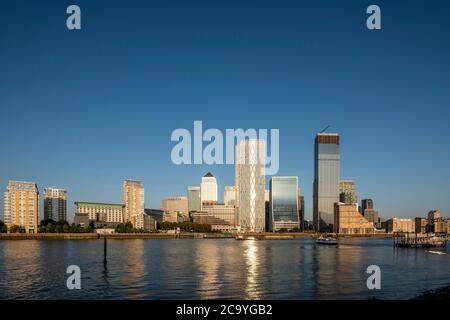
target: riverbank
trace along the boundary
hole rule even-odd
[[[183,232],[179,234],[160,232],[162,233],[118,233],[101,235],[96,233],[49,233],[27,234],[22,233],[0,234],[0,241],[3,240],[87,240],[100,239],[104,238],[121,240],[130,239],[204,239],[232,239],[236,236],[233,234],[209,233],[199,233]],[[289,240],[301,238],[313,238],[318,236],[318,234],[310,232],[299,232],[295,233],[254,233],[244,234],[244,236],[253,237],[258,240]],[[385,234],[376,234],[374,235],[351,235],[339,236],[339,238],[351,239],[366,238],[391,238],[393,235]]]
[[[94,233],[39,233],[35,234],[15,233],[9,234],[0,234],[0,241],[3,240],[81,240],[98,239],[98,235]]]

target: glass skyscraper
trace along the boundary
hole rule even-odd
[[[194,186],[188,186],[187,190],[188,204],[188,211],[190,212],[197,211],[201,211],[201,191],[200,187]]]
[[[315,140],[314,171],[313,200],[313,216],[314,226],[317,231],[322,231],[327,232],[333,230],[334,216],[334,204],[339,202],[339,188],[340,166],[340,141],[338,133],[317,133]]]
[[[282,229],[292,230],[292,229],[300,227],[298,203],[298,178],[293,176],[287,177],[276,176],[271,178],[270,183],[270,187],[269,230],[272,231],[278,231]]]

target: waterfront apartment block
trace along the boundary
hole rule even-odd
[[[285,229],[287,230],[300,229],[299,206],[298,202],[299,198],[298,177],[294,176],[275,176],[270,179],[269,186],[269,231],[276,232]]]
[[[389,233],[394,233],[398,232],[407,233],[414,233],[415,231],[415,221],[412,219],[396,218],[392,218],[386,221],[386,232]]]
[[[265,206],[265,140],[249,139],[240,141],[236,146],[235,158],[235,182],[237,198],[237,220],[238,226],[241,231],[254,232],[264,232],[266,227]]]
[[[18,226],[27,233],[37,233],[38,229],[39,215],[39,191],[36,183],[32,182],[16,181],[10,180],[4,193],[4,222],[9,227],[14,225]]]
[[[369,221],[359,212],[358,208],[358,204],[335,203],[334,216],[334,232],[340,234],[375,234],[375,229],[374,224]]]
[[[339,201],[343,203],[349,204],[353,204],[358,203],[358,200],[356,192],[355,181],[353,180],[340,180],[339,183]]]
[[[333,230],[334,214],[334,204],[339,202],[339,188],[340,166],[340,136],[336,133],[317,133],[315,140],[314,167],[313,202],[313,218],[316,231],[329,231]]]
[[[131,222],[134,228],[140,229],[144,229],[144,216],[145,204],[144,187],[142,181],[130,180],[128,179],[123,182],[123,205],[124,207],[123,212],[124,212],[123,216],[124,222]]]
[[[63,221],[67,221],[67,191],[63,189],[59,189],[51,187],[52,188],[44,188],[44,219],[46,220],[51,219],[56,222],[63,220]]]
[[[188,206],[188,212],[200,211],[201,209],[201,188],[197,186],[188,186],[187,190]]]
[[[219,204],[210,204],[208,205],[204,204],[202,212],[205,212],[211,215],[216,218],[220,219],[227,222],[227,224],[234,227],[236,224],[235,217],[236,219],[235,208],[233,205]]]
[[[124,206],[121,204],[106,203],[86,202],[80,202],[78,201],[74,203],[76,207],[76,211],[75,216],[79,215],[81,217],[87,214],[89,220],[92,221],[111,223],[115,223],[119,224],[124,222],[123,217],[123,212]]]

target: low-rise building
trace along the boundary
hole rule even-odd
[[[110,223],[115,224],[119,224],[124,222],[123,211],[124,205],[120,204],[107,203],[85,202],[78,201],[75,202],[76,210],[75,214],[79,213],[83,213],[88,214],[89,220],[96,222]]]
[[[144,211],[146,215],[150,216],[158,223],[162,223],[163,221],[164,211],[159,209],[145,209]]]
[[[357,204],[335,203],[334,212],[334,232],[340,234],[374,234],[375,230],[374,224],[370,222],[359,212]]]
[[[222,219],[220,219],[211,214],[207,212],[193,212],[192,215],[193,222],[199,224],[204,224],[211,225],[211,227],[212,231],[229,232],[233,229],[233,226],[231,225],[226,221]]]
[[[88,226],[90,222],[89,215],[88,213],[84,213],[76,212],[75,214],[73,223],[76,225],[80,225],[82,227],[86,227]]]
[[[209,205],[204,204],[203,207],[203,212],[207,212],[208,213],[216,218],[226,221],[230,226],[235,226],[235,216],[236,218],[235,210],[235,206],[231,205],[221,204],[216,204],[218,203],[214,204],[207,204]]]
[[[440,211],[438,210],[431,210],[430,212],[429,210],[428,217],[429,223],[433,223],[436,220],[440,220],[442,219],[442,215]]]
[[[447,221],[442,220],[434,221],[434,222],[435,223],[431,224],[431,232],[436,233],[446,234],[448,231],[448,225]]]
[[[386,232],[391,233],[401,232],[404,233],[414,233],[415,231],[415,223],[412,219],[398,218],[392,218],[386,221]]]
[[[152,216],[147,214],[144,214],[144,230],[156,230],[157,228],[157,223],[156,219]]]

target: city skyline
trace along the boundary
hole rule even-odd
[[[177,128],[191,128],[193,121],[201,119],[208,128],[280,128],[280,175],[297,175],[305,200],[306,219],[312,219],[313,135],[328,125],[343,138],[341,177],[355,180],[359,199],[373,198],[382,217],[408,217],[421,216],[433,208],[449,213],[450,171],[446,160],[450,154],[447,104],[450,99],[448,21],[446,14],[450,6],[446,1],[425,11],[421,3],[409,3],[406,15],[402,3],[378,1],[386,15],[382,31],[372,34],[365,27],[366,7],[330,1],[320,4],[309,3],[261,4],[258,8],[248,3],[179,3],[175,5],[142,3],[125,7],[116,3],[108,4],[108,11],[99,3],[80,1],[84,22],[82,30],[70,33],[65,27],[65,5],[26,3],[26,13],[19,2],[6,4],[0,15],[0,27],[2,72],[0,79],[0,128],[2,156],[0,160],[0,185],[4,189],[10,179],[34,181],[41,187],[54,186],[68,190],[68,218],[73,219],[74,201],[80,200],[116,203],[122,199],[121,182],[131,177],[144,182],[146,207],[157,208],[161,199],[167,196],[185,194],[186,185],[199,185],[198,178],[210,170],[218,180],[219,200],[222,201],[224,187],[234,184],[234,166],[175,166],[170,160],[170,133]],[[329,19],[326,25],[316,16]],[[415,19],[423,22],[419,24],[410,23]]]
[[[96,203],[103,204],[107,202],[96,199],[82,199],[84,200],[77,199],[74,201],[68,200],[70,193],[65,189],[58,188],[54,186],[50,187],[39,187],[39,183],[35,181],[31,181],[12,179],[8,179],[8,183],[18,183],[31,184],[35,185],[38,191],[39,222],[46,219],[45,212],[46,201],[45,194],[47,191],[60,192],[64,192],[64,214],[69,222],[73,221],[74,215],[76,211],[77,203],[81,202],[88,203]],[[148,205],[145,199],[145,194],[142,190],[141,200],[137,199],[133,201],[143,201],[143,206],[147,209],[160,209],[163,207],[162,203],[167,199],[180,197],[188,199],[191,191],[197,191],[200,198],[201,189],[201,185],[205,183],[206,179],[213,179],[214,189],[214,197],[217,197],[217,203],[225,203],[225,194],[228,188],[232,188],[236,192],[235,180],[232,186],[228,186],[218,182],[210,169],[207,173],[200,176],[197,184],[188,185],[184,186],[184,194],[169,193],[159,200],[160,205],[154,206]],[[357,182],[356,180],[340,179],[339,174],[333,179],[337,181],[337,201],[333,201],[332,205],[342,202],[342,194],[340,189],[342,188],[344,184],[352,184],[353,192],[358,193]],[[321,133],[316,134],[315,142],[316,146],[318,141],[318,136],[326,137],[335,136],[337,137],[338,151],[337,150],[338,159],[338,168],[341,164],[339,163],[340,155],[340,138],[339,134],[333,133]],[[138,184],[141,188],[146,184],[141,180],[125,179],[120,182],[123,184],[122,189],[122,196],[125,197],[125,186],[130,183],[133,184]],[[270,191],[270,181],[274,178],[284,178],[287,176],[278,175],[265,176],[265,191],[266,193]],[[386,215],[382,211],[380,216],[386,219],[393,218],[415,218],[424,214],[423,212],[416,215],[405,216],[393,215]],[[374,200],[365,198],[358,202],[353,203],[360,205],[363,214],[364,212],[364,207],[366,202],[369,201],[369,205],[373,206],[372,201]],[[305,220],[313,222],[314,218],[314,212],[311,212],[309,217],[307,211],[305,215]],[[437,210],[442,211],[440,208],[430,207],[424,212],[428,212],[431,210]],[[122,202],[119,200],[115,200],[111,201],[106,201],[109,203],[117,203]],[[42,197],[39,197],[39,190],[43,190]],[[72,205],[74,209],[71,211],[66,208]],[[5,220],[4,212],[2,212],[1,220]],[[297,178],[300,183],[301,177],[295,176],[291,176]],[[311,205],[315,201],[313,196],[311,199]],[[333,141],[326,141],[326,143],[334,143],[334,139]],[[302,188],[302,185],[298,184],[299,190]],[[332,210],[329,215],[334,216],[334,214]],[[236,149],[238,149],[239,143],[236,144]],[[247,163],[248,159],[243,162],[243,163]],[[124,213],[124,220],[127,220]],[[224,195],[220,198],[219,194]],[[236,152],[236,156],[238,157],[238,152]],[[378,211],[375,212],[378,217]],[[223,188],[218,187],[220,184]],[[317,148],[315,152],[319,152]],[[373,207],[368,208],[373,210]],[[239,161],[237,158],[236,163]],[[349,204],[353,204],[351,201]]]

